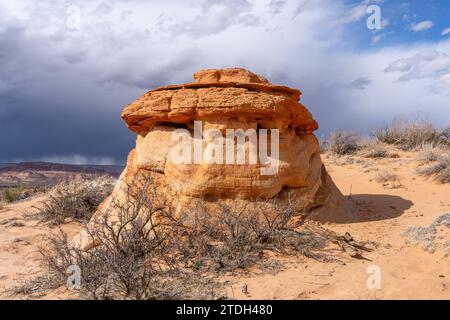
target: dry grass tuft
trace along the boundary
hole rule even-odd
[[[29,195],[26,190],[28,189],[26,187],[22,185],[14,188],[10,188],[4,189],[1,196],[1,200],[2,202],[11,203],[15,202],[19,200],[22,200],[29,196]]]
[[[31,279],[26,281],[21,281],[14,287],[9,291],[13,295],[23,295],[35,299],[45,296],[49,290],[53,290],[58,288],[61,280],[56,278],[54,274],[46,274]]]
[[[97,208],[112,191],[116,182],[116,180],[108,176],[102,176],[91,179],[75,180],[67,180],[55,186],[49,193],[49,199],[43,202],[41,206],[34,208],[37,210],[35,214],[41,221],[57,225],[64,223],[67,218],[71,218],[80,221],[86,221],[90,219]]]
[[[374,139],[365,139],[361,144],[362,156],[368,158],[385,158],[389,156],[389,154],[385,146],[380,142]]]
[[[340,130],[334,130],[331,134],[329,139],[325,145],[324,148],[329,151],[335,154],[340,155],[347,155],[356,153],[360,148],[359,144],[361,140],[360,136],[354,133],[344,131]]]
[[[399,175],[391,170],[387,169],[385,169],[381,171],[376,175],[375,180],[376,182],[381,183],[385,186],[389,186],[392,188],[397,188],[402,187],[402,184],[401,184]]]
[[[379,141],[388,144],[394,145],[406,151],[409,150],[414,150],[425,144],[431,144],[435,145],[440,144],[450,145],[450,128],[442,130],[435,128],[429,121],[415,121],[397,120],[382,128],[377,129],[373,134]]]
[[[419,161],[432,162],[438,161],[442,156],[445,152],[444,148],[440,145],[436,145],[429,143],[422,145],[418,155],[418,159]]]
[[[445,154],[447,155],[442,155],[438,158],[436,162],[424,168],[418,169],[418,173],[424,176],[433,177],[438,182],[443,184],[450,183],[450,154]]]
[[[424,168],[420,168],[416,171],[423,176],[434,177],[434,179],[440,183],[450,183],[450,149],[444,145],[435,145],[427,144],[423,145],[421,151],[419,152],[418,159],[429,164]]]

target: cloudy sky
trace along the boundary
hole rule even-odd
[[[126,129],[120,118],[123,107],[151,88],[162,85],[189,81],[197,69],[242,66],[265,76],[272,82],[299,88],[303,93],[302,99],[322,126],[317,135],[323,136],[336,127],[365,133],[397,117],[428,119],[439,126],[450,125],[450,1],[446,0],[228,0],[172,0],[156,1],[134,0],[40,0],[0,0],[0,162],[38,160],[79,163],[122,163],[134,143],[135,136]],[[372,5],[377,5],[381,15],[381,29],[368,29],[376,22]]]

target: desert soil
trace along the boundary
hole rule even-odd
[[[364,254],[364,259],[352,258],[337,250],[335,254],[339,261],[333,262],[321,262],[303,257],[292,257],[281,260],[284,266],[279,272],[256,271],[243,275],[227,276],[227,293],[231,298],[246,299],[450,299],[450,259],[440,247],[434,252],[425,251],[422,247],[407,240],[402,233],[411,227],[427,227],[438,217],[450,212],[450,185],[440,184],[416,174],[419,163],[414,152],[400,153],[401,157],[397,159],[367,159],[356,156],[339,158],[324,155],[323,159],[330,174],[338,187],[347,198],[351,218],[339,219],[328,223],[325,227],[340,233],[349,232],[357,240],[375,241],[379,244],[375,251]],[[26,201],[4,206],[0,211],[0,298],[28,298],[24,296],[11,296],[10,289],[41,272],[39,247],[45,235],[58,231],[26,217],[32,207],[45,198],[38,197]],[[383,184],[376,181],[376,176],[385,170],[395,172],[400,180],[392,184]],[[381,277],[380,288],[368,288],[369,270],[379,269]],[[60,299],[74,297],[69,291],[59,290],[41,298]],[[79,225],[72,223],[63,226],[64,231],[74,235],[79,229]],[[444,236],[449,242],[450,233],[444,229]]]

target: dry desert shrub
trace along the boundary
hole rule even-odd
[[[450,253],[450,238],[448,237],[450,229],[450,213],[439,216],[428,226],[424,227],[410,227],[400,235],[409,239],[407,240],[412,243],[421,245],[424,250],[433,253],[439,248],[442,250],[444,257],[448,257]]]
[[[419,152],[418,159],[429,164],[426,167],[417,169],[417,172],[423,176],[434,177],[434,179],[440,183],[450,183],[450,149],[444,145],[437,145],[427,144],[423,145],[421,151]]]
[[[414,150],[425,144],[434,144],[432,145],[443,144],[450,145],[450,130],[449,128],[442,130],[435,128],[429,121],[418,121],[396,120],[390,124],[378,129],[373,132],[373,135],[381,142],[388,144],[394,145],[403,150]]]
[[[443,155],[446,151],[443,146],[429,143],[427,143],[422,145],[418,155],[418,160],[428,162],[434,162],[440,160]]]
[[[334,130],[331,134],[329,139],[326,144],[325,149],[337,155],[347,155],[356,153],[360,149],[360,145],[361,137],[357,134],[340,130]]]
[[[60,280],[53,274],[44,274],[31,279],[18,281],[18,284],[10,290],[11,295],[15,295],[26,296],[33,299],[42,297],[46,295],[49,290],[57,289],[60,285]]]
[[[66,271],[70,266],[76,266],[80,268],[82,279],[81,297],[91,299],[131,299],[135,300],[150,299],[209,299],[216,298],[216,288],[220,289],[216,282],[184,271],[173,249],[173,236],[170,229],[167,225],[170,214],[164,211],[165,204],[160,202],[149,181],[128,186],[129,190],[123,200],[113,199],[110,208],[97,218],[93,225],[86,225],[84,230],[92,243],[100,244],[86,251],[71,245],[69,239],[63,233],[55,237],[48,237],[47,246],[41,250],[48,271],[59,285],[64,285],[67,278]]]
[[[1,196],[1,200],[2,202],[11,203],[15,202],[19,200],[23,200],[29,196],[29,195],[26,190],[28,189],[23,185],[17,187],[4,189]]]
[[[389,186],[392,188],[398,188],[402,186],[399,175],[391,170],[387,169],[386,169],[379,171],[375,178],[375,181],[384,185],[385,186]]]
[[[219,204],[212,208],[206,209],[205,205],[201,204],[185,217],[178,218],[173,226],[174,244],[188,265],[193,266],[197,269],[201,268],[218,271],[232,271],[238,269],[243,269],[259,264],[262,260],[264,251],[270,251],[287,255],[294,255],[299,254],[321,260],[329,259],[323,251],[327,244],[327,239],[311,232],[303,224],[301,213],[297,211],[295,203],[290,203],[283,205],[274,201],[260,201],[254,209],[254,215],[244,214],[248,204],[244,201],[235,200],[232,205]],[[194,220],[189,222],[187,217],[194,215]]]
[[[361,144],[362,156],[368,158],[384,158],[389,157],[389,154],[385,147],[382,143],[375,139],[365,139]]]
[[[111,207],[84,228],[91,244],[97,244],[86,251],[72,245],[65,234],[49,237],[42,250],[48,279],[52,279],[51,287],[66,285],[68,268],[75,265],[80,269],[82,278],[80,296],[89,299],[214,299],[223,298],[223,284],[216,281],[218,272],[232,272],[259,265],[266,266],[269,259],[266,253],[270,251],[276,255],[302,255],[325,261],[336,260],[335,253],[326,248],[333,242],[353,256],[359,255],[361,244],[348,237],[341,237],[320,228],[305,224],[294,202],[289,201],[283,206],[275,199],[268,201],[256,201],[255,212],[252,216],[244,214],[247,204],[238,200],[231,205],[200,202],[191,212],[174,215],[152,186],[151,178],[126,186],[125,198],[112,200]]]
[[[440,131],[438,144],[441,144],[450,147],[450,126],[448,126]]]
[[[57,225],[64,223],[67,218],[70,218],[81,221],[86,221],[90,219],[97,208],[112,191],[117,180],[108,176],[101,176],[93,178],[87,178],[79,180],[67,180],[60,183],[54,187],[49,191],[49,198],[38,207],[33,207],[37,210],[35,214],[42,221]]]
[[[68,276],[67,271],[70,266],[76,266],[80,269],[81,281],[81,287],[79,293],[81,298],[97,300],[121,299],[144,300],[189,299],[211,299],[218,298],[222,288],[217,282],[197,274],[184,271],[182,267],[177,267],[172,252],[167,245],[168,240],[149,236],[145,220],[128,218],[117,225],[118,229],[113,232],[115,239],[100,239],[109,241],[87,251],[74,248],[65,234],[49,238],[47,249],[42,251],[47,269],[53,280],[53,287],[65,286]],[[94,232],[91,236],[99,237],[104,236]],[[114,228],[108,223],[107,228]]]
[[[424,168],[420,168],[417,170],[419,174],[429,177],[433,177],[438,182],[443,184],[450,183],[450,155],[446,154],[439,157],[436,162]]]

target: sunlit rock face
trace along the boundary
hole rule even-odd
[[[313,133],[319,126],[310,113],[300,102],[301,91],[284,86],[270,84],[265,78],[240,68],[217,70],[203,70],[196,73],[194,82],[157,88],[148,92],[125,108],[122,117],[129,129],[137,134],[136,148],[129,155],[127,165],[113,194],[101,207],[97,215],[101,213],[112,198],[121,198],[124,185],[133,183],[137,176],[151,177],[154,188],[177,212],[182,211],[198,201],[211,202],[252,201],[277,197],[282,201],[288,201],[284,195],[289,192],[289,201],[295,201],[299,211],[307,213],[314,209],[332,208],[341,196],[328,175],[321,161],[319,144]]]

